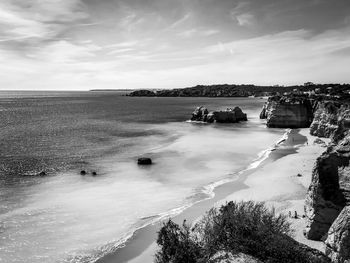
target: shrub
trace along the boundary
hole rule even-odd
[[[267,209],[263,203],[249,202],[230,202],[218,208],[211,209],[192,229],[185,223],[181,227],[170,220],[164,224],[158,234],[158,238],[157,242],[160,248],[156,255],[156,263],[163,263],[169,262],[176,263],[180,263],[209,262],[213,255],[220,251],[225,251],[233,254],[233,255],[241,253],[250,255],[266,263],[300,263],[323,262],[324,255],[298,243],[290,237],[292,233],[287,217],[275,214],[274,210]]]

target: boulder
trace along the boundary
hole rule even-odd
[[[142,158],[138,158],[138,165],[151,165],[152,163],[152,162],[151,158],[144,157]]]
[[[233,109],[228,109],[226,110],[230,110],[234,112],[235,116],[237,121],[245,121],[249,120],[247,118],[247,114],[243,113],[244,112],[240,109],[242,108],[236,107]]]
[[[207,108],[206,108],[202,106],[198,107],[197,107],[192,114],[191,122],[192,121],[204,121],[205,123],[208,113],[208,112]]]
[[[330,228],[328,232],[328,236],[325,242],[326,244],[326,255],[329,256],[334,263],[342,263],[349,259],[350,263],[350,206],[346,206],[334,222]]]

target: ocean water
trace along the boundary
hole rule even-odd
[[[256,167],[264,156],[264,152],[283,136],[285,131],[281,129],[266,129],[263,121],[258,118],[264,100],[249,98],[140,98],[128,97],[116,92],[0,92],[0,262],[90,262],[121,245],[137,229],[163,217],[178,213],[198,201],[212,197],[213,188],[223,182],[235,179],[239,172],[250,167]],[[213,109],[224,109],[228,107],[240,106],[248,115],[249,121],[237,124],[203,124],[186,122],[197,105]],[[136,164],[137,157],[150,156],[154,162],[153,166],[141,167]],[[48,175],[43,177],[34,176],[44,170]],[[79,175],[82,168],[89,173],[84,176]],[[96,171],[98,176],[92,176],[91,171]]]

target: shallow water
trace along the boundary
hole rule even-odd
[[[239,98],[136,98],[121,96],[117,93],[64,93],[38,94],[34,93],[0,93],[0,134],[1,138],[0,195],[0,258],[2,262],[42,262],[73,261],[90,256],[92,260],[120,244],[136,229],[165,215],[178,212],[197,201],[211,196],[213,187],[217,182],[234,179],[237,172],[249,167],[262,151],[274,144],[283,134],[284,130],[266,128],[257,116],[264,100]],[[249,122],[237,124],[195,124],[186,122],[195,106],[204,105],[211,109],[222,109],[239,105],[248,114]],[[138,156],[150,156],[155,164],[148,167],[138,167],[135,162]],[[79,175],[80,169],[97,172],[99,176]],[[30,176],[43,170],[49,174],[45,177]]]

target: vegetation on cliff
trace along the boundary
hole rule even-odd
[[[182,227],[176,224],[170,220],[166,222],[159,232],[157,242],[160,248],[156,255],[155,263],[176,263],[223,262],[217,261],[215,256],[219,253],[228,253],[232,255],[237,255],[242,254],[251,256],[262,262],[271,263],[279,262],[292,263],[330,262],[327,257],[318,251],[314,250],[299,243],[290,237],[292,233],[290,226],[286,217],[282,215],[276,215],[274,211],[267,209],[263,203],[256,203],[250,201],[237,203],[235,202],[230,202],[218,208],[213,208],[192,228],[184,222]]]
[[[321,94],[328,94],[332,95],[335,94],[349,97],[350,84],[321,84],[305,83],[304,85],[282,86],[274,85],[276,86],[239,85],[233,84],[209,85],[196,85],[198,86],[179,89],[157,90],[137,90],[130,93],[129,96],[146,96],[169,97],[237,97],[260,96],[282,95],[283,94],[292,92],[296,90],[299,92],[307,92],[314,91]]]

